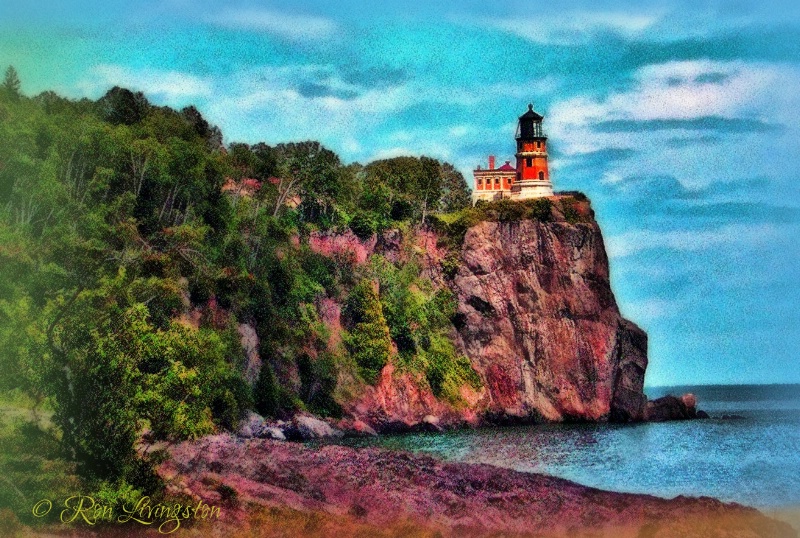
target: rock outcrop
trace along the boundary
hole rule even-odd
[[[621,316],[610,287],[608,262],[600,229],[594,220],[572,224],[561,221],[543,223],[531,220],[513,222],[482,222],[467,231],[461,253],[462,264],[451,284],[458,297],[460,321],[458,329],[459,343],[484,381],[487,392],[485,413],[495,419],[594,420],[640,420],[644,417],[645,399],[642,389],[647,361],[647,338],[644,332]]]
[[[696,408],[696,397],[692,394],[685,394],[680,397],[669,395],[647,402],[645,413],[645,420],[656,422],[672,420],[703,418],[707,418],[707,416],[703,411],[698,412]]]

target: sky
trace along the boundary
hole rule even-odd
[[[494,154],[500,162],[513,159],[516,119],[531,101],[542,115],[549,142],[551,176],[556,190],[581,190],[591,198],[610,258],[612,285],[622,313],[649,332],[648,385],[800,382],[800,270],[800,168],[800,3],[757,1],[562,2],[550,5],[519,0],[438,2],[212,1],[64,0],[56,3],[4,0],[0,6],[0,68],[13,63],[29,96],[48,89],[73,98],[99,98],[114,84],[145,92],[151,102],[178,107],[193,104],[232,141],[273,143],[317,139],[351,163],[401,155],[427,155],[451,162],[471,180],[471,170]]]

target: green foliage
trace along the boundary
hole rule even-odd
[[[232,350],[215,330],[203,329],[194,329],[173,321],[167,331],[150,331],[142,340],[142,369],[145,373],[138,397],[144,418],[148,419],[155,438],[163,439],[193,439],[214,431],[217,425],[232,429],[242,414],[251,404],[248,391],[242,390],[242,381],[228,365],[226,358]]]
[[[462,210],[470,206],[471,202],[471,192],[463,176],[454,166],[449,163],[443,163],[441,167],[442,183],[442,194],[438,208],[440,212],[449,213]]]
[[[0,500],[0,506],[11,508],[14,513],[26,524],[31,524],[36,521],[31,512],[32,507],[40,498],[63,499],[75,494],[80,485],[75,474],[75,465],[61,457],[61,449],[56,430],[41,417],[37,417],[23,406],[3,401],[4,412],[0,422]]]
[[[275,374],[269,362],[263,361],[258,379],[254,388],[255,409],[264,416],[274,417],[278,413],[280,400],[280,391]]]
[[[236,350],[230,349],[230,342],[211,329],[195,329],[173,321],[166,329],[155,328],[150,322],[147,307],[134,296],[139,283],[121,270],[115,278],[102,278],[98,288],[78,292],[61,306],[48,331],[49,337],[45,381],[48,392],[54,397],[54,421],[60,426],[65,444],[79,463],[79,472],[84,476],[105,480],[136,476],[140,464],[133,447],[145,420],[149,423],[155,438],[176,440],[196,437],[214,431],[217,426],[234,427],[239,417],[251,403],[238,375],[229,365],[228,359]]]
[[[460,387],[466,384],[477,390],[482,386],[479,376],[473,369],[467,357],[458,355],[452,343],[446,338],[438,335],[432,339],[424,355],[424,359],[427,364],[426,371],[426,378],[435,396],[455,404],[461,403]]]
[[[392,339],[397,346],[401,362],[399,366],[424,375],[436,396],[455,404],[461,403],[460,387],[466,383],[478,389],[482,383],[466,357],[458,356],[450,337],[452,318],[456,315],[457,301],[452,292],[446,288],[434,289],[430,282],[419,277],[419,268],[413,260],[399,267],[387,262],[384,258],[374,257],[371,263],[371,270],[380,283],[381,295],[380,299]]]
[[[564,198],[560,200],[560,209],[563,214],[566,221],[570,224],[574,224],[585,221],[584,220],[575,206],[576,198]]]
[[[301,383],[300,397],[305,404],[308,410],[323,416],[331,416],[340,417],[342,412],[341,406],[333,399],[333,393],[336,387],[338,370],[334,356],[324,351],[318,358],[313,358],[304,353],[297,360],[298,370]]]
[[[350,354],[359,368],[359,374],[368,384],[375,384],[382,369],[388,361],[391,353],[391,340],[389,331],[378,294],[375,290],[372,282],[365,279],[358,283],[349,295],[344,312],[349,331],[345,338],[345,344]]]
[[[428,223],[436,230],[445,236],[446,243],[450,248],[459,250],[467,230],[483,221],[500,222],[511,222],[523,220],[535,220],[541,222],[548,222],[552,220],[552,204],[548,198],[539,198],[530,200],[516,201],[505,199],[488,202],[480,201],[475,207],[471,207],[452,214],[434,216],[428,219]]]
[[[140,92],[135,93],[127,89],[115,86],[104,95],[98,102],[98,106],[101,114],[104,120],[116,125],[122,124],[127,125],[132,125],[141,121],[145,116],[150,106],[144,95]]]
[[[372,162],[365,167],[365,188],[362,198],[361,207],[372,210],[376,214],[379,229],[384,229],[392,221],[424,219],[429,211],[447,207],[457,207],[462,203],[463,194],[459,179],[460,175],[450,164],[443,165],[434,159],[424,156],[419,158],[413,157],[399,157]]]
[[[350,228],[356,236],[363,240],[367,239],[374,235],[378,227],[377,216],[373,213],[365,211],[358,211],[350,221],[349,226]]]
[[[441,265],[443,273],[447,278],[451,279],[455,277],[458,271],[460,264],[459,254],[455,252],[449,251],[443,259]]]
[[[20,98],[20,92],[21,84],[16,70],[13,66],[9,66],[6,70],[2,87],[3,90],[10,99],[17,100]]]

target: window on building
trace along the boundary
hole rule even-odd
[[[540,180],[544,180],[544,173],[543,171],[539,171],[538,175],[539,179]]]
[[[541,141],[537,141],[536,144],[537,149],[540,149],[541,147]]]
[[[478,178],[477,180],[477,184],[478,186],[482,186],[482,178]]]
[[[532,159],[531,157],[527,157],[526,160],[526,165],[527,167],[531,167],[532,165]]]
[[[499,185],[500,181],[500,179],[501,178],[497,177],[495,179],[495,185]]]

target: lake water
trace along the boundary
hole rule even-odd
[[[664,497],[680,495],[705,495],[767,509],[800,505],[800,385],[747,386],[705,386],[653,388],[645,390],[650,398],[691,392],[698,396],[698,406],[712,416],[707,420],[625,425],[601,424],[539,425],[456,431],[437,434],[424,433],[342,441],[351,446],[379,446],[429,454],[452,461],[486,463],[523,471],[549,474],[607,490],[652,494]]]

